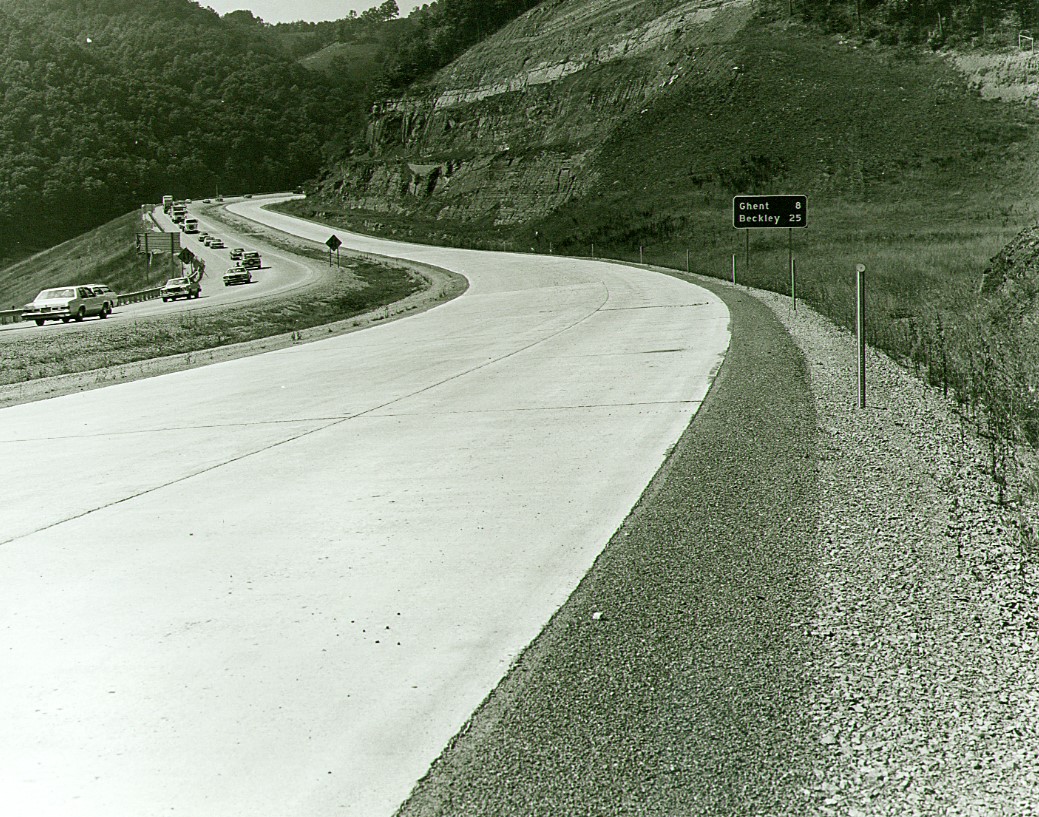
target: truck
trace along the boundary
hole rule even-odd
[[[173,205],[173,195],[164,195],[162,198],[163,211],[168,214],[171,210]]]
[[[194,234],[199,232],[198,220],[194,218],[185,218],[183,226],[184,232],[190,234]]]

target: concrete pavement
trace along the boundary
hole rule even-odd
[[[445,745],[575,586],[639,496],[701,401],[728,345],[727,312],[713,294],[665,276],[603,262],[466,251],[383,242],[336,231],[348,247],[431,263],[463,273],[472,283],[466,295],[421,315],[339,338],[0,411],[0,497],[0,657],[0,813],[37,815],[390,815]],[[273,214],[257,216],[255,200],[235,209],[323,242],[331,230]]]

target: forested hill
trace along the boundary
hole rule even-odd
[[[268,38],[231,23],[187,0],[2,0],[0,16],[0,264],[56,242],[168,192],[184,197],[294,187],[317,172],[325,151],[344,131],[344,117],[360,117],[362,109],[350,88],[319,72],[308,72]]]

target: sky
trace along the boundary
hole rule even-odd
[[[352,9],[359,14],[368,8],[381,5],[382,0],[197,0],[200,6],[211,8],[221,15],[240,9],[248,9],[256,16],[269,23],[290,22],[300,20],[315,21],[341,19],[348,16]],[[405,17],[415,8],[431,0],[396,0],[401,16]]]

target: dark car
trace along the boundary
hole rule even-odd
[[[179,298],[191,299],[192,298],[199,298],[201,294],[201,286],[199,282],[185,277],[181,277],[168,280],[164,286],[160,289],[160,295],[165,302]]]

